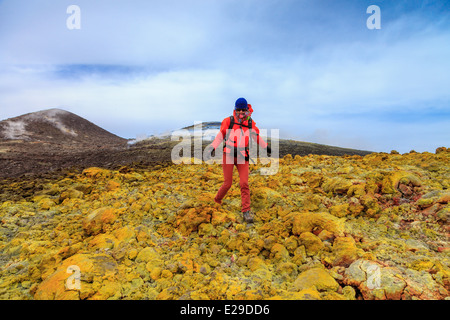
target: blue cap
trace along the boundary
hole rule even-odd
[[[248,104],[246,99],[244,98],[240,98],[236,100],[235,105],[235,109],[248,109]]]

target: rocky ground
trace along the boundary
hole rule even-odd
[[[171,156],[172,148],[180,143],[169,138],[155,138],[128,146],[126,139],[110,144],[104,142],[98,145],[93,145],[88,141],[81,143],[70,141],[65,143],[48,141],[0,140],[0,178],[29,178],[41,175],[47,176],[56,174],[67,169],[71,170],[96,166],[109,169],[116,170],[122,166],[128,166],[134,168],[145,168],[162,165],[166,166],[172,163]],[[333,155],[365,155],[371,152],[290,140],[279,140],[279,155],[282,157],[288,154],[301,156],[310,154]],[[203,141],[203,148],[212,142]],[[193,143],[191,154],[194,154]]]
[[[131,144],[129,140],[117,136],[105,130],[91,122],[73,113],[59,109],[48,109],[0,121],[0,178],[16,178],[15,181],[26,179],[32,181],[34,177],[39,176],[47,177],[62,174],[67,170],[81,169],[96,166],[112,170],[116,170],[122,166],[128,166],[134,168],[144,168],[166,166],[172,163],[171,151],[179,142],[172,139],[171,135],[164,137],[155,137]],[[367,155],[369,151],[357,150],[290,140],[279,140],[279,153],[281,157],[287,154],[298,155],[318,154],[335,155]],[[203,144],[203,149],[210,142],[206,138]],[[212,123],[206,123],[205,128]]]
[[[381,299],[449,299],[450,281],[449,228],[450,173],[449,169],[450,151],[441,147],[434,153],[385,154],[381,153],[342,156],[320,155],[286,155],[279,160],[279,171],[274,175],[260,175],[263,164],[251,165],[250,181],[252,206],[255,213],[255,223],[244,224],[240,212],[240,193],[235,172],[235,182],[221,207],[212,200],[222,181],[222,170],[219,164],[180,165],[122,166],[107,169],[95,167],[63,170],[50,174],[1,180],[0,227],[0,299],[322,299],[326,300]]]

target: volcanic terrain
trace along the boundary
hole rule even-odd
[[[441,146],[435,153],[375,153],[290,141],[280,141],[280,158],[275,160],[278,169],[271,175],[262,174],[267,166],[259,161],[250,165],[249,182],[254,223],[245,223],[241,215],[239,180],[235,171],[233,184],[221,206],[212,200],[223,181],[221,165],[208,162],[197,164],[173,164],[170,160],[172,147],[179,142],[166,138],[152,138],[132,145],[71,113],[53,109],[0,121],[0,163],[3,177],[0,181],[0,299],[145,299],[168,300],[234,299],[327,300],[441,300],[450,298],[450,247],[449,242],[450,194],[450,149]]]

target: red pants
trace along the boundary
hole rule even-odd
[[[215,197],[216,202],[220,203],[225,196],[228,191],[231,187],[233,178],[233,171],[235,165],[238,171],[240,180],[241,198],[241,208],[242,212],[250,210],[250,193],[248,181],[249,173],[249,162],[245,160],[245,163],[239,163],[236,159],[231,158],[224,153],[222,166],[223,170],[224,178],[224,182],[221,187],[218,191]]]

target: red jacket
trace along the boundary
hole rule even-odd
[[[262,148],[267,148],[267,143],[261,138],[259,134],[260,132],[252,118],[252,128],[251,133],[248,127],[248,119],[250,118],[253,111],[252,106],[248,103],[249,111],[249,115],[247,119],[242,122],[242,126],[239,124],[239,120],[237,116],[235,111],[233,111],[234,120],[234,124],[232,129],[230,132],[228,139],[225,143],[224,152],[227,153],[231,153],[234,146],[245,156],[245,149],[249,144],[249,137],[251,136],[253,140],[257,142]],[[212,143],[212,146],[216,149],[226,136],[230,125],[230,117],[227,117],[222,121],[220,131]]]

